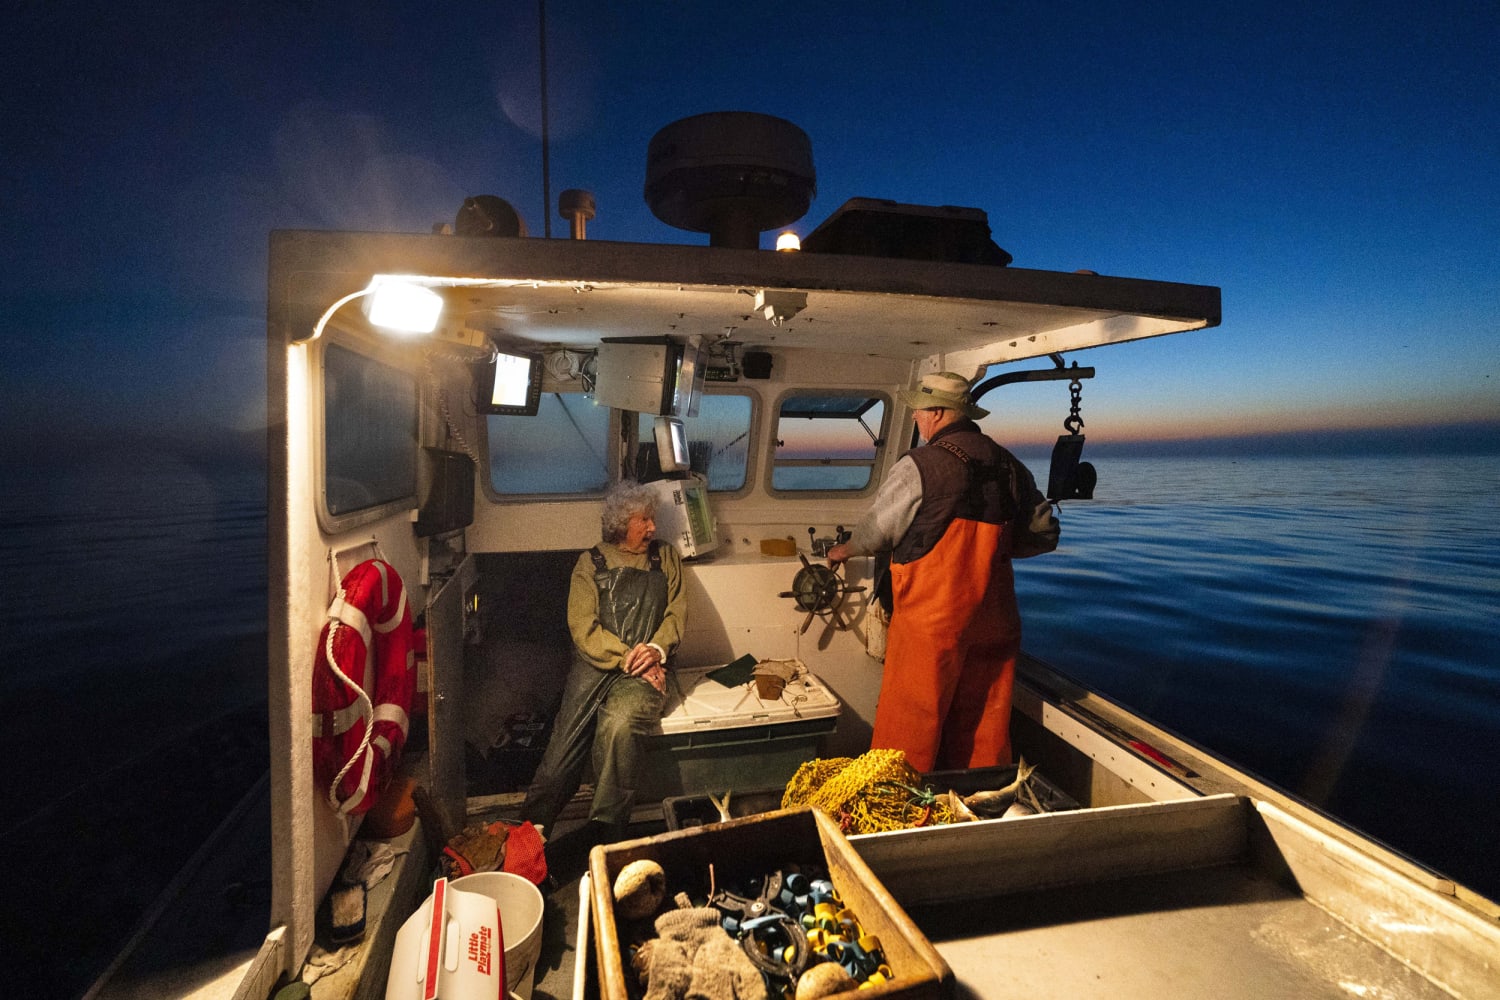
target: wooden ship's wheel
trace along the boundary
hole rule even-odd
[[[803,568],[796,573],[790,591],[783,592],[778,596],[793,599],[798,609],[807,613],[798,634],[805,634],[815,617],[824,617],[834,629],[845,630],[852,625],[843,616],[843,606],[848,595],[865,591],[865,585],[849,585],[837,568],[810,562],[806,556],[799,553]]]

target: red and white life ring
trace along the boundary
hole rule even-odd
[[[408,734],[410,708],[416,686],[411,620],[404,587],[396,570],[383,560],[369,559],[355,566],[343,579],[319,639],[312,676],[313,767],[318,788],[333,809],[345,814],[362,814],[371,807],[388,782]]]

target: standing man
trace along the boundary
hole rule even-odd
[[[982,432],[975,422],[989,412],[972,404],[969,381],[956,373],[924,375],[917,390],[902,390],[900,399],[913,409],[918,433],[928,443],[901,456],[879,489],[873,505],[846,542],[829,549],[828,560],[837,565],[852,556],[891,552],[892,616],[887,639],[884,680],[877,707],[871,747],[903,749],[911,766],[920,771],[1002,765],[1012,762],[1009,728],[1014,671],[1022,634],[1010,560],[1056,549],[1060,528],[1027,467]]]
[[[587,828],[580,832],[583,848],[620,837],[629,819],[652,725],[660,718],[665,698],[668,658],[682,637],[687,605],[680,556],[671,545],[654,539],[657,494],[641,484],[625,480],[610,489],[603,500],[600,543],[581,553],[572,573],[567,618],[575,648],[554,730],[521,809],[521,818],[548,829],[577,789],[590,762],[596,779]]]

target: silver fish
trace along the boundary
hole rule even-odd
[[[721,800],[710,793],[708,797],[718,811],[719,815],[719,821],[724,822],[731,819],[731,815],[729,811],[729,805],[731,790],[725,792]]]
[[[962,797],[962,804],[979,817],[989,818],[1003,815],[1017,800],[1036,811],[1042,811],[1028,783],[1036,767],[1026,764],[1023,757],[1018,763],[1016,778],[1002,789],[984,790]]]
[[[938,802],[946,806],[956,816],[959,821],[973,821],[981,818],[964,804],[963,798],[951,789],[938,796]]]

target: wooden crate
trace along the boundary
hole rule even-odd
[[[862,1000],[884,997],[935,998],[951,995],[952,973],[944,960],[883,886],[833,822],[821,811],[805,808],[764,813],[696,829],[689,829],[594,848],[590,855],[591,905],[601,1000],[628,1000],[626,977],[634,975],[622,948],[638,928],[616,918],[612,888],[617,875],[627,864],[640,859],[654,859],[666,871],[668,898],[684,890],[697,902],[707,895],[710,864],[718,885],[794,864],[813,865],[825,868],[842,902],[856,913],[865,932],[878,935],[894,980],[860,990]]]

